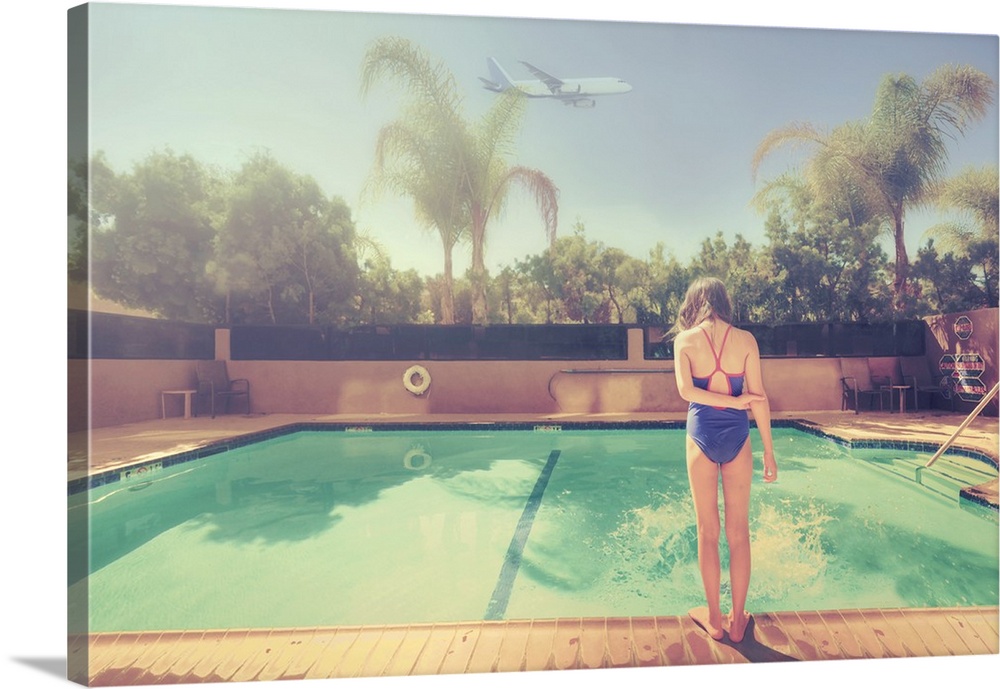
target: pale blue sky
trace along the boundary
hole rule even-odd
[[[971,64],[997,80],[997,36],[874,31],[743,27],[579,19],[528,19],[136,5],[92,4],[90,22],[90,145],[105,152],[115,169],[126,170],[153,150],[167,148],[233,170],[254,150],[265,149],[290,168],[315,177],[328,194],[342,196],[352,208],[358,226],[389,248],[394,267],[430,274],[442,270],[435,236],[419,232],[407,200],[390,197],[363,204],[360,193],[371,163],[376,131],[399,113],[397,91],[387,86],[365,101],[359,97],[359,66],[368,44],[379,36],[400,35],[419,45],[454,72],[470,118],[483,113],[494,96],[479,85],[487,56],[495,56],[516,79],[530,76],[517,60],[526,60],[558,76],[617,76],[633,84],[632,93],[600,99],[594,109],[576,109],[551,101],[530,101],[514,162],[545,171],[560,189],[560,233],[568,234],[577,220],[586,226],[588,236],[643,259],[658,241],[686,261],[704,239],[720,231],[730,240],[739,232],[756,244],[763,244],[763,218],[747,206],[755,190],[750,169],[751,154],[767,131],[796,120],[829,127],[868,115],[879,80],[887,73],[904,72],[920,79],[945,63]],[[545,249],[542,224],[526,196],[513,196],[505,219],[492,227],[486,260],[492,269]],[[997,108],[994,104],[986,118],[952,146],[952,165],[997,163]],[[912,214],[906,233],[913,253],[933,216]],[[786,169],[790,159],[776,156],[764,170],[764,178]],[[468,266],[467,252],[460,248],[455,255],[458,272]]]

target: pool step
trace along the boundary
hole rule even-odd
[[[979,485],[997,477],[996,474],[989,471],[986,467],[980,468],[964,458],[942,456],[930,467],[924,467],[929,458],[885,458],[864,460],[870,465],[919,484],[934,492],[949,498],[957,500],[963,487]]]

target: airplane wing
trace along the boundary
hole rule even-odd
[[[554,94],[558,93],[564,85],[563,81],[541,70],[527,62],[521,61],[521,62],[533,75],[544,83],[550,90]]]

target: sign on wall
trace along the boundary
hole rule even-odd
[[[969,402],[979,402],[987,392],[985,383],[981,380],[986,368],[985,361],[979,352],[964,352],[943,355],[938,364],[943,376],[939,384],[943,395],[949,399],[953,393],[961,400]],[[970,318],[963,315],[956,319],[953,328],[956,335],[961,341],[967,341],[973,333],[974,327]]]
[[[962,315],[956,320],[954,326],[954,332],[959,339],[964,341],[969,339],[973,332],[974,328],[971,319],[967,316]]]

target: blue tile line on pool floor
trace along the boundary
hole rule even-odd
[[[504,616],[521,562],[524,549],[543,495],[560,454],[561,450],[552,450],[544,467],[541,472],[531,493],[516,527],[487,610],[484,617],[485,620],[501,620]]]

